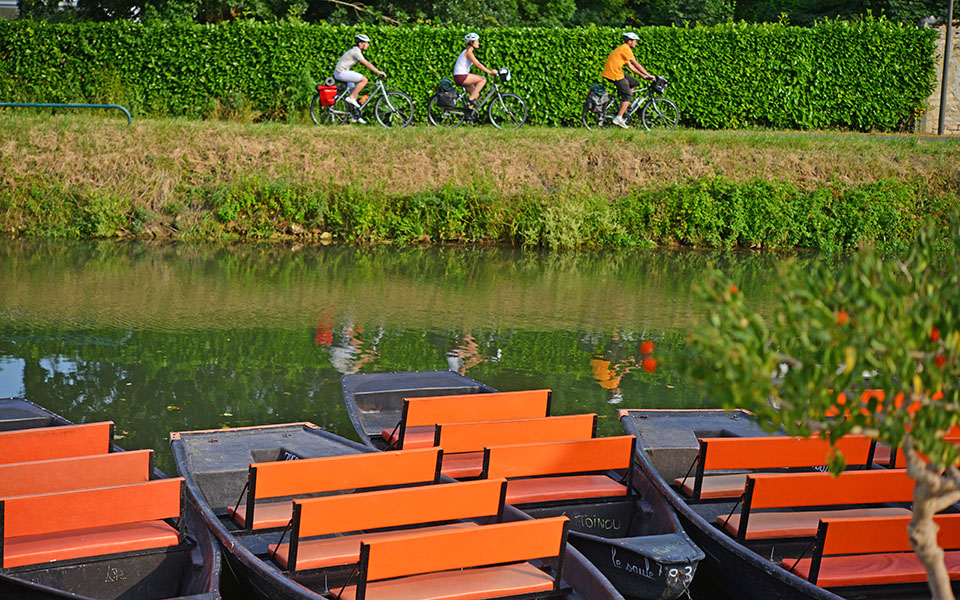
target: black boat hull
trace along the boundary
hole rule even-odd
[[[731,420],[738,420],[738,414],[728,414],[723,411],[638,411],[623,410],[620,419],[625,432],[637,438],[637,456],[640,468],[674,510],[684,529],[705,555],[697,574],[698,581],[709,582],[709,587],[720,590],[736,600],[837,600],[857,598],[910,599],[930,598],[924,583],[899,586],[879,586],[829,590],[817,586],[785,570],[764,557],[738,543],[705,519],[690,506],[661,475],[650,456],[657,455],[657,449],[648,449],[644,443],[644,430],[651,431],[656,427],[644,414],[661,417],[670,413],[714,413],[719,416],[727,415]],[[744,429],[744,423],[729,423],[715,427],[700,423],[697,431],[711,431],[710,435],[729,434],[735,429]],[[670,462],[666,457],[656,456],[661,468]],[[680,461],[673,461],[675,467],[687,463],[688,457]]]
[[[631,479],[642,500],[617,502],[586,502],[538,507],[526,506],[519,510],[534,518],[564,515],[570,518],[570,543],[625,597],[649,600],[673,600],[686,592],[703,554],[685,534],[673,512],[639,470],[635,469]],[[359,437],[371,448],[383,449],[383,443],[379,433],[384,424],[399,422],[402,398],[431,395],[442,389],[444,394],[496,392],[495,389],[453,372],[428,371],[347,375],[342,378],[344,400]],[[370,419],[370,407],[376,407],[376,419]],[[381,417],[390,410],[388,419]],[[654,524],[645,527],[639,523]]]
[[[226,563],[246,592],[255,600],[319,600],[324,597],[320,593],[287,577],[266,557],[266,544],[279,538],[279,531],[261,535],[251,535],[233,529],[206,499],[199,481],[218,487],[226,480],[205,479],[203,474],[194,473],[189,466],[195,463],[187,446],[189,436],[202,435],[218,439],[218,453],[227,446],[224,434],[232,430],[214,430],[209,432],[190,432],[171,435],[171,443],[180,474],[184,477],[186,493],[200,506],[198,513],[222,548]],[[301,427],[310,430],[308,435],[316,437],[315,452],[311,452],[309,443],[279,445],[273,440],[266,442],[251,442],[241,453],[248,457],[258,449],[269,448],[273,451],[284,452],[301,458],[370,452],[374,449],[321,430],[312,424],[296,424],[245,428],[251,432],[275,430],[279,434],[273,437],[291,441],[298,433],[291,431],[285,433],[284,428]],[[563,582],[572,589],[569,600],[622,600],[623,598],[596,569],[576,550],[569,547],[564,561]],[[530,518],[507,506],[505,521]],[[229,484],[230,491],[221,494],[219,490],[210,491],[220,499],[237,496],[242,484],[234,490]],[[219,470],[215,464],[207,465],[218,477],[235,468],[236,464]],[[206,439],[200,438],[197,446],[209,446]]]

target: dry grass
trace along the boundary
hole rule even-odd
[[[55,116],[5,113],[0,116],[0,182],[7,187],[37,183],[111,190],[154,212],[181,200],[176,191],[200,184],[219,185],[245,176],[308,184],[346,183],[403,193],[451,185],[481,185],[497,192],[572,193],[584,191],[617,197],[634,188],[718,175],[737,181],[759,178],[792,182],[805,189],[832,183],[855,185],[886,179],[921,182],[933,193],[960,189],[960,140],[925,140],[912,137],[756,132],[718,132],[684,131],[656,135],[641,131],[592,131],[564,128],[528,128],[504,133],[487,126],[443,131],[423,126],[394,131],[371,126],[335,128],[299,125],[167,120],[138,120],[128,127],[122,120],[72,115]]]

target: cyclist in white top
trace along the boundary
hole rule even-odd
[[[478,97],[487,80],[482,76],[470,73],[472,64],[484,72],[491,75],[496,75],[497,71],[487,68],[474,57],[474,50],[479,47],[479,34],[471,32],[464,37],[465,48],[458,57],[454,66],[454,82],[463,87],[469,94],[468,104],[473,108]]]
[[[364,58],[362,52],[370,47],[370,38],[363,34],[355,34],[355,46],[354,46],[340,57],[334,70],[334,78],[338,81],[346,83],[352,90],[345,101],[355,107],[359,108],[358,96],[360,92],[368,82],[367,78],[355,71],[351,70],[358,62],[371,71],[382,77],[386,74],[379,70]]]

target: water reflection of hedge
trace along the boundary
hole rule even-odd
[[[30,322],[57,323],[81,321],[94,327],[122,323],[170,329],[256,327],[308,328],[322,318],[352,318],[357,321],[414,327],[488,327],[494,322],[513,327],[551,329],[572,321],[595,330],[629,327],[683,328],[700,314],[689,287],[711,262],[717,264],[760,302],[771,295],[777,265],[787,258],[804,261],[817,259],[815,254],[785,255],[747,252],[685,251],[522,252],[508,248],[479,248],[303,247],[298,249],[279,244],[238,245],[234,246],[97,242],[87,243],[10,240],[0,245],[0,280],[4,281],[3,308]]]

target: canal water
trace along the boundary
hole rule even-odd
[[[176,473],[167,441],[170,431],[308,421],[356,440],[341,399],[340,377],[347,373],[451,368],[501,390],[552,388],[554,414],[599,413],[601,435],[620,434],[615,412],[621,408],[687,408],[715,406],[710,397],[678,376],[686,333],[703,321],[704,311],[692,289],[713,264],[724,270],[761,309],[772,303],[778,264],[788,258],[771,254],[656,251],[541,253],[504,248],[291,246],[273,244],[213,245],[0,240],[0,397],[23,396],[76,421],[114,420],[121,447],[155,449],[160,469]],[[659,364],[653,373],[641,368],[640,343],[653,340]]]

